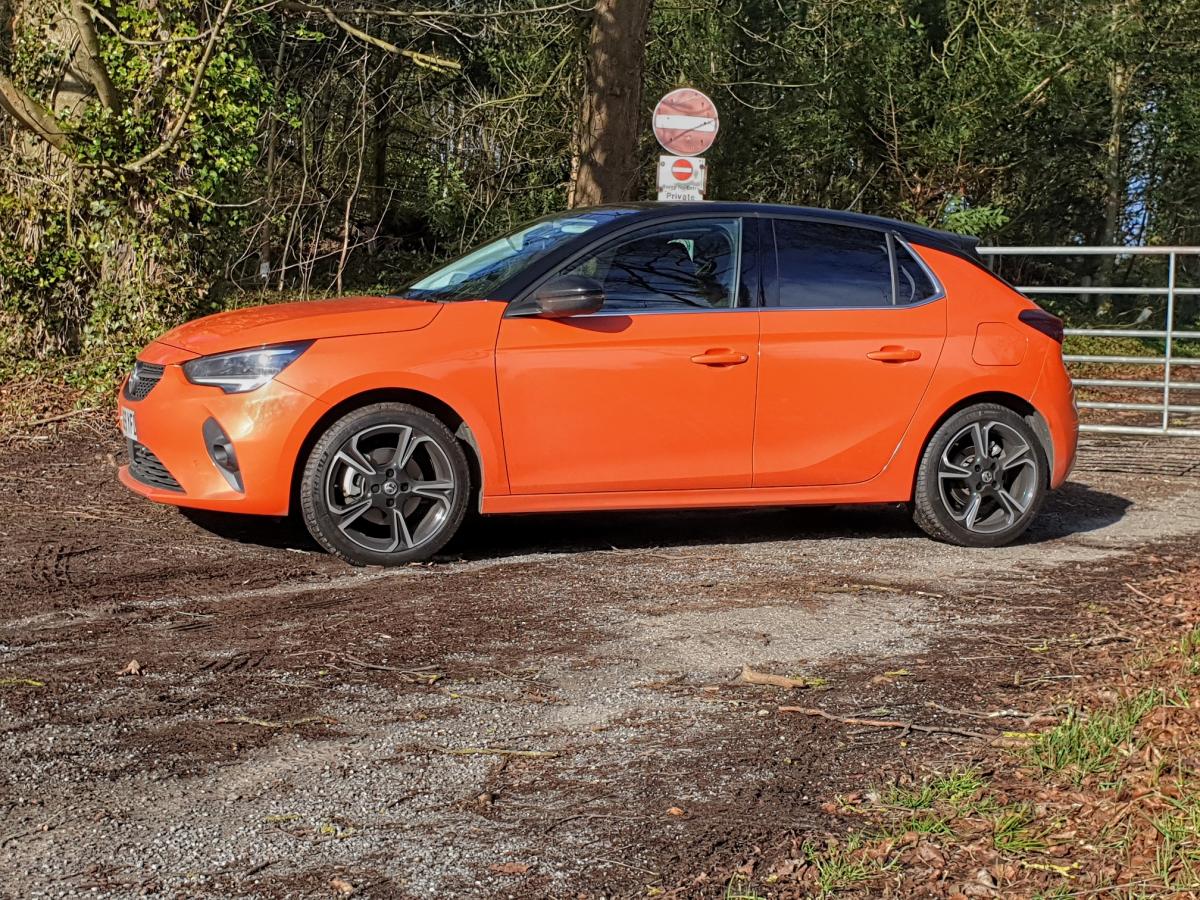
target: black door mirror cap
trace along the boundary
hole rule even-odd
[[[599,281],[585,276],[565,275],[551,279],[536,290],[533,297],[539,316],[547,318],[560,318],[597,312],[603,307],[605,300],[604,288]]]

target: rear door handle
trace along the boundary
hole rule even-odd
[[[893,345],[889,345],[866,354],[869,359],[886,362],[906,362],[919,360],[922,353],[918,350]]]
[[[723,348],[719,349],[711,349],[702,354],[692,356],[690,361],[696,364],[710,366],[730,366],[743,364],[747,362],[749,358],[747,354],[737,352],[729,349]]]

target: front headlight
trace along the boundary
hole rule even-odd
[[[268,383],[303,353],[314,342],[303,341],[261,347],[201,357],[184,363],[182,367],[186,378],[194,384],[220,387],[225,393],[239,393],[252,391]]]

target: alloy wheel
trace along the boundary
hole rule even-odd
[[[327,508],[338,530],[350,541],[367,550],[386,553],[415,549],[437,535],[452,512],[457,485],[449,456],[432,437],[409,425],[386,424],[363,428],[341,443],[331,460],[324,477],[324,497]]]
[[[995,420],[974,421],[962,428],[946,445],[938,461],[937,476],[941,500],[950,517],[970,532],[987,535],[1003,532],[1017,524],[1037,499],[1039,475],[1036,456],[1030,443],[1011,426]]]

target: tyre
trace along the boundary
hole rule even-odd
[[[471,489],[468,464],[460,444],[439,419],[416,407],[400,403],[377,403],[352,411],[332,424],[318,439],[309,456],[300,483],[301,510],[306,525],[315,540],[333,554],[355,565],[396,565],[429,559],[452,538],[463,520]]]
[[[1018,413],[997,404],[978,404],[952,415],[932,436],[921,459],[914,489],[913,519],[920,528],[936,540],[967,547],[996,547],[1008,544],[1021,535],[1039,512],[1047,489],[1049,469],[1042,444],[1027,422]]]

